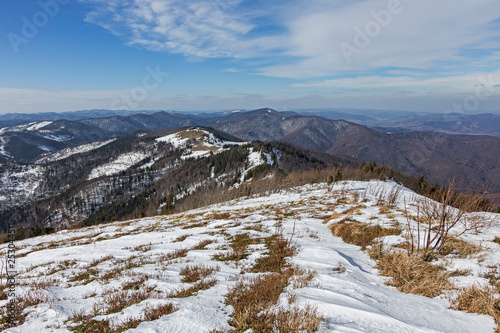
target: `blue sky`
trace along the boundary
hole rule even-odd
[[[306,108],[367,108],[438,112],[461,111],[471,113],[500,110],[500,2],[496,0],[369,0],[345,1],[337,0],[279,1],[203,0],[45,0],[37,1],[2,0],[0,6],[0,113],[62,111],[86,109],[128,109],[205,110],[250,109],[269,106],[279,110]]]

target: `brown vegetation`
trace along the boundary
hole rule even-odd
[[[500,300],[493,296],[495,292],[488,287],[480,287],[474,285],[474,286],[462,289],[456,299],[453,303],[452,308],[473,313],[483,314],[492,316],[497,324],[495,332],[500,333]]]
[[[410,293],[430,297],[435,297],[442,294],[443,290],[451,289],[451,285],[448,280],[451,274],[444,271],[442,267],[437,266],[425,261],[419,256],[414,256],[401,252],[386,252],[380,246],[373,255],[377,260],[377,267],[382,275],[387,276],[392,278],[388,285],[394,286],[404,293]]]
[[[378,225],[375,225],[353,221],[345,220],[328,226],[334,236],[341,237],[344,242],[357,245],[364,249],[368,246],[373,244],[374,240],[380,237],[391,235],[397,235],[401,234],[401,230],[398,228],[384,228]]]

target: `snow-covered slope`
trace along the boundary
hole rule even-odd
[[[152,321],[145,320],[128,332],[206,332],[217,329],[224,331],[231,329],[228,323],[234,308],[225,304],[225,295],[243,278],[264,274],[246,272],[266,251],[265,244],[257,241],[273,234],[279,229],[287,239],[292,239],[298,250],[289,263],[317,272],[315,277],[305,285],[286,287],[276,306],[289,306],[290,302],[302,308],[312,304],[323,317],[320,332],[494,332],[494,323],[491,317],[449,310],[449,300],[443,297],[433,299],[401,293],[385,284],[387,279],[379,275],[370,257],[357,246],[347,244],[332,235],[325,222],[333,214],[358,206],[355,217],[357,221],[382,225],[407,222],[401,208],[419,198],[412,192],[401,187],[398,206],[389,215],[379,213],[380,196],[391,192],[396,185],[390,182],[345,182],[329,188],[326,184],[316,184],[266,196],[242,199],[180,214],[120,222],[49,235],[17,242],[17,293],[22,297],[32,293],[41,303],[25,309],[27,316],[24,325],[7,329],[6,332],[68,332],[68,327],[74,324],[67,318],[85,314],[98,321],[109,320],[118,326],[131,317],[139,318],[148,306],[171,303],[178,307],[177,311]],[[494,225],[487,234],[467,235],[484,244],[483,260],[470,259],[473,269],[468,283],[472,284],[481,267],[498,261],[500,246],[490,241],[500,234],[500,226]],[[204,265],[215,270],[210,275],[209,286],[187,297],[179,297],[179,292],[189,290],[194,283],[181,282],[181,270],[194,265]],[[246,234],[256,241],[249,244],[247,255],[238,261],[219,261],[217,255],[230,253],[228,245],[236,234]],[[144,290],[143,296],[117,311],[110,310],[111,298],[135,295]],[[2,300],[0,306],[7,304],[7,300]],[[2,244],[3,254],[7,246]]]
[[[107,140],[92,142],[92,143],[80,145],[75,147],[71,147],[60,150],[43,157],[36,161],[36,164],[40,164],[49,163],[55,161],[61,160],[73,155],[88,152],[97,149],[106,145],[116,140],[115,138]]]
[[[141,152],[131,152],[120,155],[112,161],[106,164],[97,167],[92,170],[86,180],[90,180],[104,176],[109,176],[126,170],[132,166],[138,163],[147,157],[147,155]]]
[[[0,172],[0,188],[4,194],[0,194],[0,201],[8,201],[17,202],[30,199],[33,199],[39,196],[37,192],[38,187],[42,184],[44,169],[42,166],[28,165],[13,165],[8,168],[6,167],[4,172]]]
[[[31,131],[36,131],[41,129],[53,123],[51,122],[53,121],[35,121],[37,122],[32,122],[27,124],[23,124],[10,127],[8,127],[0,129],[0,135],[9,132]]]

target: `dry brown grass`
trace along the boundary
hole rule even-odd
[[[192,248],[194,250],[205,250],[207,246],[213,243],[215,243],[215,240],[209,239],[205,240],[204,240],[199,243]]]
[[[219,261],[238,261],[247,258],[249,255],[248,251],[248,246],[252,244],[258,244],[261,240],[257,238],[251,238],[247,232],[242,234],[238,234],[233,236],[230,236],[229,245],[232,250],[230,252],[217,254],[213,256],[213,259]]]
[[[101,263],[105,261],[110,260],[114,258],[112,255],[108,255],[108,256],[103,257],[99,259],[93,260],[89,265],[89,267],[95,267]]]
[[[381,274],[393,278],[387,284],[395,287],[402,292],[420,295],[430,297],[435,297],[441,294],[445,290],[453,288],[448,280],[452,273],[445,272],[443,268],[424,261],[422,257],[409,255],[401,252],[388,252],[383,250],[382,247],[374,247],[371,254],[377,261],[376,269],[377,267]]]
[[[139,290],[148,279],[148,276],[145,274],[140,274],[132,279],[132,280],[127,282],[122,285],[122,290],[131,290],[131,289],[135,290]]]
[[[182,242],[186,239],[192,235],[189,234],[184,234],[186,235],[182,235],[176,238],[173,242]]]
[[[359,205],[355,206],[348,208],[339,214],[344,215],[349,215],[360,214],[362,209],[366,208],[366,206],[364,205]]]
[[[226,304],[233,306],[234,311],[230,323],[239,333],[251,328],[253,332],[297,332],[301,331],[312,332],[318,329],[322,319],[313,308],[308,307],[304,309],[292,308],[288,309],[280,308],[275,310],[271,309],[277,302],[284,289],[291,283],[298,288],[303,287],[314,278],[315,272],[292,267],[287,263],[286,258],[294,254],[295,248],[279,232],[274,235],[263,239],[268,250],[266,255],[257,259],[255,264],[249,270],[253,272],[271,272],[270,274],[255,276],[238,282],[226,296]]]
[[[247,258],[250,255],[247,253],[238,253],[234,251],[231,251],[227,253],[220,253],[216,254],[211,258],[214,260],[223,262],[230,261],[239,261]]]
[[[85,271],[80,273],[80,274],[75,275],[68,279],[68,282],[79,282],[83,285],[90,283],[95,280],[95,277],[92,276],[92,272],[89,270],[85,270]]]
[[[153,306],[147,306],[144,312],[144,317],[143,321],[152,321],[160,318],[163,316],[168,315],[178,310],[178,308],[172,304],[161,304],[163,305]]]
[[[25,321],[28,314],[26,311],[27,308],[36,306],[40,304],[49,302],[50,300],[42,289],[32,288],[26,292],[20,297],[16,301],[16,315],[15,320],[11,320],[8,314],[8,310],[7,305],[0,307],[0,330],[4,331],[3,330],[8,328],[22,325]]]
[[[481,276],[489,280],[490,285],[491,285],[496,288],[497,292],[500,293],[500,264],[496,264],[498,265],[492,265],[488,266],[488,271],[485,273],[481,274]]]
[[[460,258],[466,259],[470,257],[483,251],[482,247],[478,245],[473,244],[457,238],[455,237],[449,237],[447,241],[441,249],[440,248],[439,254],[444,255],[454,255]]]
[[[104,301],[106,308],[105,314],[109,314],[119,312],[124,309],[134,304],[140,303],[144,300],[150,298],[154,298],[150,290],[146,290],[141,290],[134,291],[130,290],[125,290],[112,293],[104,297]]]
[[[306,287],[317,275],[317,271],[307,269],[307,270],[301,268],[294,266],[296,267],[289,268],[286,273],[291,275],[289,279],[290,284],[293,289],[297,289]]]
[[[262,223],[258,222],[251,225],[249,225],[243,228],[242,230],[251,230],[259,232],[263,232],[267,229]]]
[[[109,320],[97,320],[91,319],[91,315],[87,315],[86,317],[82,318],[80,323],[76,326],[68,327],[69,330],[76,333],[87,333],[108,332],[120,332],[113,329],[110,324]],[[79,315],[74,318],[81,318],[81,316]],[[69,318],[73,320],[73,317]]]
[[[184,130],[177,133],[177,136],[182,139],[197,139],[202,137],[206,134],[203,132],[198,130],[194,130],[190,129],[192,130]]]
[[[338,265],[332,268],[333,271],[340,274],[346,272],[346,270],[344,266],[339,261]]]
[[[379,225],[375,225],[358,222],[341,221],[328,226],[334,236],[341,237],[344,242],[357,245],[364,249],[368,246],[373,244],[374,240],[380,237],[391,235],[397,235],[401,234],[401,230],[395,227],[391,228],[383,228]]]
[[[253,332],[313,332],[317,330],[323,318],[318,315],[315,308],[307,306],[305,309],[301,309],[294,307],[288,309],[282,308],[272,310],[288,283],[290,278],[294,273],[294,269],[289,269],[278,273],[274,273],[253,277],[246,280],[240,281],[234,286],[226,296],[226,304],[233,306],[234,310],[230,324],[235,328],[237,332],[242,332],[251,328]]]
[[[453,302],[452,307],[457,310],[481,314],[493,316],[497,325],[495,332],[500,333],[500,300],[494,296],[495,291],[488,287],[480,287],[475,285],[470,287],[461,289],[457,299]]]
[[[353,205],[357,204],[357,201],[352,200],[352,199],[345,196],[338,198],[336,202],[337,205],[344,204],[349,205]]]
[[[232,215],[228,212],[223,212],[225,213],[214,213],[207,216],[209,219],[218,220],[226,220],[230,218],[231,216]]]
[[[332,215],[324,219],[323,224],[326,224],[333,220],[338,219],[342,217],[342,215],[336,212],[333,212]]]
[[[199,221],[201,222],[189,223],[186,224],[181,228],[184,229],[201,228],[206,226],[210,223],[207,221]]]
[[[92,319],[93,315],[91,314],[87,314],[84,310],[72,313],[74,314],[68,320],[78,324],[74,326],[67,327],[70,331],[78,333],[90,333],[113,332],[123,332],[129,329],[136,328],[141,322],[148,321],[152,321],[161,318],[162,316],[170,314],[178,310],[178,308],[171,304],[161,304],[163,305],[151,306],[147,306],[144,311],[143,315],[138,317],[128,317],[122,324],[116,325],[111,324],[109,320],[98,320]]]
[[[95,278],[101,281],[106,282],[112,279],[118,279],[123,272],[131,269],[137,267],[139,267],[145,264],[145,257],[140,257],[136,255],[133,255],[125,259],[117,260],[114,263],[115,267],[98,276]],[[97,271],[94,271],[96,276],[98,274]],[[89,269],[86,270],[89,271]],[[168,254],[171,255],[173,254]]]
[[[253,332],[315,332],[319,330],[323,317],[317,313],[317,307],[306,305],[303,309],[296,306],[288,308],[281,307],[276,310],[269,310],[265,311],[259,315],[260,321],[255,323],[252,327]]]
[[[243,331],[259,324],[261,320],[259,314],[276,303],[288,282],[288,274],[273,273],[251,278],[245,281],[239,281],[230,291],[226,296],[226,304],[233,306],[234,310],[230,324],[238,330]]]
[[[381,205],[383,206],[380,206],[379,210],[379,214],[387,214],[391,212],[392,210],[392,209],[385,205]]]
[[[267,239],[267,245],[268,251],[267,255],[258,258],[253,266],[250,270],[252,272],[279,272],[289,266],[285,258],[293,256],[295,249],[289,242],[288,240],[284,239],[282,235],[275,235]]]
[[[139,245],[133,248],[134,251],[145,252],[147,252],[151,250],[152,248],[152,244],[150,243],[148,244]]]
[[[186,257],[188,252],[189,252],[189,249],[180,249],[178,250],[177,250],[168,254],[162,255],[160,258],[161,261],[170,260],[172,260],[183,257]]]
[[[204,279],[196,283],[191,287],[184,289],[176,290],[172,292],[169,296],[169,297],[178,298],[184,298],[196,295],[199,291],[209,289],[217,284],[218,280],[215,278],[207,278],[209,279]]]
[[[210,275],[215,271],[219,270],[219,267],[211,267],[203,265],[188,265],[181,269],[179,274],[183,277],[181,282],[188,283],[193,283],[205,278]]]

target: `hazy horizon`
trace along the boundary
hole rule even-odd
[[[30,112],[58,112],[88,109],[135,110],[149,109],[204,110],[256,109],[265,106],[278,110],[313,108],[344,108],[398,110],[441,113],[458,112],[470,113],[497,112],[500,99],[500,4],[497,0],[464,1],[444,0],[438,3],[428,0],[362,0],[351,2],[314,0],[306,2],[297,0],[268,2],[260,1],[195,0],[187,3],[177,0],[110,1],[88,0],[44,0],[29,2],[6,0],[0,3],[0,95],[0,114]]]

